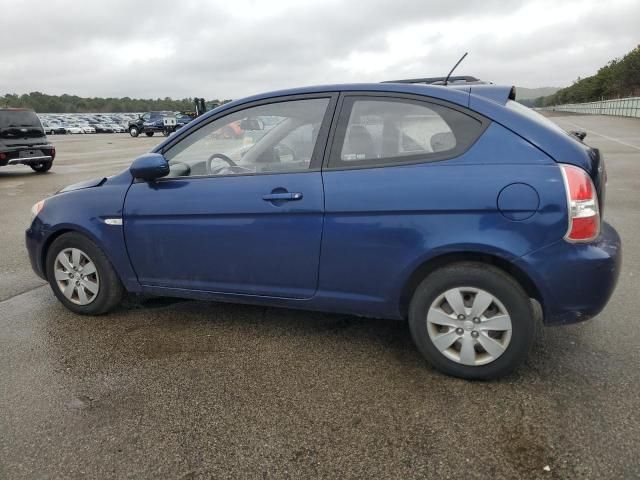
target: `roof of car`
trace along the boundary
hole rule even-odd
[[[29,111],[33,112],[33,109],[20,107],[2,107],[4,108],[0,108],[0,111]]]
[[[210,112],[219,112],[246,103],[278,97],[307,94],[335,92],[355,92],[359,91],[399,93],[421,95],[437,98],[464,106],[468,106],[470,94],[481,96],[497,103],[504,104],[509,99],[515,99],[515,87],[490,84],[472,84],[468,83],[452,84],[446,86],[440,85],[413,83],[386,83],[365,83],[321,85],[303,87],[267,92],[236,100],[222,105]]]

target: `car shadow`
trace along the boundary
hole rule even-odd
[[[0,168],[0,181],[4,178],[10,179],[13,178],[19,178],[29,176],[38,176],[49,175],[55,172],[46,172],[38,173],[27,167],[26,166],[26,170],[22,171],[2,171]]]

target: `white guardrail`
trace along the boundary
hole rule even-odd
[[[631,97],[621,99],[605,100],[586,103],[572,104],[567,104],[543,107],[542,110],[559,111],[588,114],[610,115],[632,117],[640,118],[640,97]]]

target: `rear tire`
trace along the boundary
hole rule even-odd
[[[102,250],[86,236],[75,232],[70,232],[62,235],[54,240],[47,253],[46,264],[47,277],[53,291],[56,296],[64,306],[75,313],[86,315],[98,315],[106,313],[112,310],[121,303],[124,293],[124,289],[115,270]]]
[[[409,309],[409,326],[415,344],[432,366],[445,374],[466,379],[492,379],[504,376],[515,370],[527,357],[534,340],[536,327],[534,309],[528,296],[519,284],[502,270],[486,264],[470,262],[454,264],[434,271],[416,288]]]
[[[38,173],[42,173],[46,172],[50,170],[52,166],[52,162],[42,162],[44,163],[34,164],[29,166],[34,170],[34,171]]]
[[[154,134],[154,132],[145,132],[147,137],[152,137]]]

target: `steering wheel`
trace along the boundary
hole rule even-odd
[[[212,175],[213,173],[212,165],[212,161],[217,158],[222,160],[227,163],[231,167],[237,167],[238,165],[231,159],[227,156],[223,154],[219,153],[214,153],[205,162],[207,175]]]

